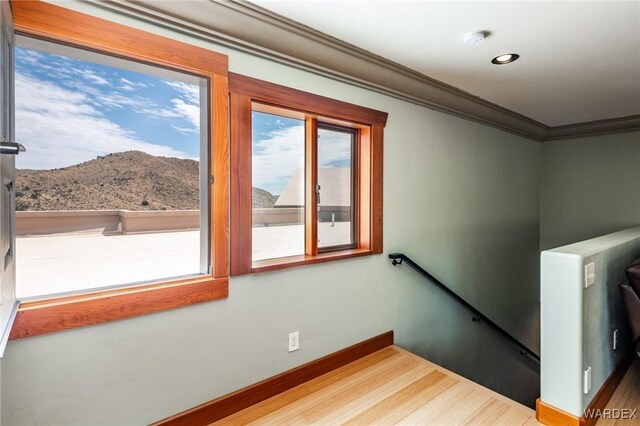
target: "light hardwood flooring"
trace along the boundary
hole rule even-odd
[[[609,401],[606,408],[611,409],[628,409],[633,410],[638,409],[637,418],[633,419],[602,419],[597,422],[597,426],[625,426],[640,425],[640,359],[636,359],[627,372]]]
[[[246,409],[215,423],[222,425],[243,425],[247,424],[266,425],[307,425],[311,424],[326,425],[465,425],[532,425],[537,424],[533,410],[438,366],[396,346],[391,346]]]

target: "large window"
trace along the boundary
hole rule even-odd
[[[209,194],[207,84],[204,78],[31,38],[20,37],[16,51],[16,136],[29,150],[16,157],[16,208],[17,254],[16,288],[19,299],[204,274],[209,272]]]
[[[387,114],[238,75],[230,74],[231,108],[232,216],[231,275],[272,270],[294,266],[382,252],[382,132]]]
[[[19,139],[28,149],[17,157],[16,208],[18,293],[23,299],[10,338],[20,338],[109,321],[226,297],[228,293],[229,182],[227,57],[211,51],[165,38],[43,2],[11,2],[20,48],[16,49],[17,123]]]

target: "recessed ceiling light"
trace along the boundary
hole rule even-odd
[[[499,55],[491,60],[491,63],[499,65],[512,63],[513,62],[519,58],[519,55],[514,53],[511,53],[507,54]]]

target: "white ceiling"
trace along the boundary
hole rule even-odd
[[[375,1],[338,0],[251,0],[264,8],[376,54],[550,126],[556,126],[640,114],[640,1],[617,2],[613,1],[500,1],[488,2],[379,0]],[[462,44],[462,35],[477,30],[485,30],[491,33],[481,45],[469,46]],[[521,58],[512,64],[497,66],[490,63],[491,58],[504,53],[519,53]]]

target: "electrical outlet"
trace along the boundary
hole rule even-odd
[[[614,351],[617,350],[618,342],[618,329],[615,329],[613,333],[613,349]]]
[[[299,331],[294,331],[296,332],[289,333],[289,352],[293,352],[294,351],[299,350],[300,345],[299,336]]]

